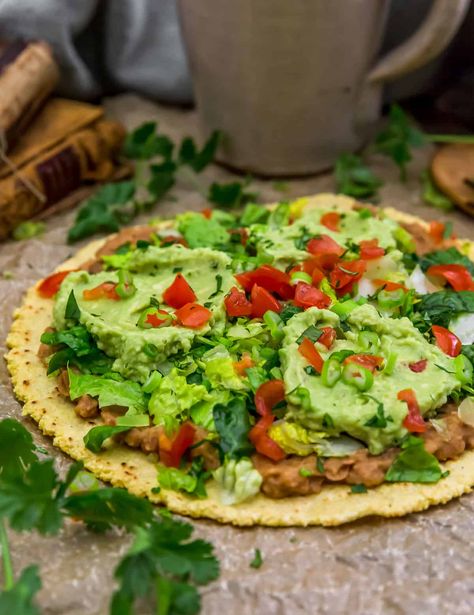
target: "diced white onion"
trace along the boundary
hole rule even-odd
[[[407,288],[415,290],[418,294],[422,295],[437,291],[439,288],[430,281],[424,273],[418,264],[414,269],[410,276],[406,279],[405,285]]]
[[[450,322],[449,328],[460,340],[463,345],[469,345],[474,343],[474,314],[466,313],[460,314]]]
[[[470,397],[466,397],[461,403],[458,408],[458,416],[461,421],[467,425],[474,427],[474,398]]]

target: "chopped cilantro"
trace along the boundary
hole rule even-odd
[[[216,289],[209,297],[209,299],[213,298],[222,292],[222,284],[223,280],[222,275],[218,274],[217,273],[215,277],[216,281]]]
[[[410,435],[402,442],[401,451],[395,459],[386,474],[385,479],[390,482],[407,482],[434,483],[439,481],[442,476],[442,470],[436,457],[425,450],[424,439]]]
[[[324,464],[324,460],[323,458],[318,456],[316,460],[316,467],[318,471],[320,474],[324,474],[325,470]]]
[[[307,478],[313,476],[313,472],[310,470],[306,468],[300,468],[299,471],[300,476]]]
[[[334,427],[334,422],[331,416],[327,413],[326,412],[323,416],[322,423],[323,428],[329,429],[333,429]]]
[[[253,569],[258,569],[262,566],[263,562],[263,558],[260,549],[256,548],[254,552],[254,557],[252,561],[250,563],[250,567],[255,568]]]
[[[309,327],[305,329],[301,335],[297,338],[296,343],[301,344],[306,337],[312,342],[316,342],[320,338],[323,333],[323,331],[319,328],[314,325],[310,325]]]
[[[367,493],[367,487],[363,484],[355,484],[351,486],[351,492],[354,493]]]
[[[376,193],[378,189],[383,183],[368,167],[364,165],[361,158],[354,154],[342,154],[336,162],[335,168],[336,192],[357,198],[366,198],[373,197]]]

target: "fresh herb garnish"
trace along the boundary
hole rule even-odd
[[[365,165],[360,157],[354,154],[342,154],[336,162],[334,172],[336,183],[336,192],[357,198],[362,199],[371,197],[375,195],[379,187],[383,185],[383,181],[376,177],[374,173]]]
[[[314,325],[309,325],[311,326],[307,327],[297,339],[296,342],[297,344],[301,344],[305,338],[308,338],[311,342],[315,343],[319,339],[324,332],[319,328]]]
[[[240,207],[248,203],[256,200],[258,196],[256,193],[248,191],[247,188],[249,182],[248,181],[244,183],[238,182],[223,183],[221,184],[214,182],[210,185],[207,197],[210,203],[214,203],[222,207],[227,207],[231,208],[236,207]]]
[[[219,435],[219,441],[218,445],[223,454],[227,455],[232,458],[236,458],[248,455],[253,451],[253,447],[248,438],[250,427],[249,416],[244,399],[240,397],[234,397],[226,406],[222,404],[216,404],[213,409],[213,416],[216,430]]]
[[[250,563],[250,567],[255,568],[253,569],[258,569],[262,566],[263,562],[263,558],[260,549],[256,548],[254,552],[254,557],[252,561]]]
[[[355,484],[351,486],[351,492],[356,494],[359,493],[367,493],[367,487],[363,484]]]
[[[423,255],[419,261],[420,266],[424,272],[432,265],[447,264],[458,264],[467,268],[472,275],[474,275],[474,263],[465,255],[458,251],[456,247],[451,247],[445,250],[440,250]]]
[[[377,405],[376,414],[371,417],[370,419],[365,422],[364,426],[369,427],[378,428],[382,429],[387,427],[388,422],[393,422],[393,418],[389,415],[385,415],[384,404],[372,396],[367,394],[363,394],[364,397],[373,400]]]
[[[318,471],[320,474],[324,474],[325,470],[324,464],[324,460],[322,457],[318,456],[316,460],[316,467]]]
[[[45,230],[46,226],[44,222],[24,221],[14,228],[12,235],[13,239],[18,241],[32,238],[43,234]]]
[[[299,471],[300,476],[307,478],[313,476],[313,472],[310,470],[306,468],[300,468]]]
[[[443,290],[428,294],[423,295],[418,303],[414,304],[414,309],[421,317],[421,323],[414,319],[414,324],[423,331],[429,328],[433,323],[444,327],[448,327],[450,320],[458,314],[465,312],[470,313],[474,313],[474,291],[459,291]]]
[[[209,299],[213,298],[222,292],[222,286],[223,280],[222,275],[218,274],[217,273],[215,277],[216,281],[216,289],[210,296],[209,294]]]
[[[393,104],[390,108],[388,125],[378,134],[375,140],[375,147],[377,151],[391,158],[399,168],[400,172],[400,180],[406,181],[406,165],[412,159],[411,148],[416,147],[420,147],[426,143],[426,139],[424,135],[412,122],[398,104]]]
[[[331,416],[327,413],[326,412],[323,416],[322,423],[323,428],[328,429],[333,429],[334,427],[334,422]]]
[[[71,290],[66,304],[65,313],[65,318],[68,319],[78,321],[80,318],[80,310],[77,303],[73,290]]]
[[[307,366],[303,369],[306,373],[306,374],[314,376],[318,375],[318,374],[313,366]]]

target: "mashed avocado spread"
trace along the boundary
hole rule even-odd
[[[372,211],[338,209],[329,196],[323,207],[309,208],[282,203],[273,212],[249,204],[241,215],[188,213],[177,218],[169,236],[151,235],[150,240],[125,244],[100,260],[102,271],[74,270],[62,282],[54,304],[54,333],[46,332],[41,341],[54,347],[47,372],[56,375],[68,368],[71,383],[70,398],[76,399],[85,394],[98,399],[100,410],[116,396],[125,413],[113,428],[94,427],[85,444],[97,452],[106,438],[130,428],[164,427],[156,451],[166,467],[160,469],[160,483],[202,496],[205,480],[218,465],[215,478],[226,494],[226,502],[238,503],[258,492],[262,479],[249,458],[255,453],[273,463],[284,463],[288,456],[344,457],[362,449],[375,456],[393,447],[418,447],[415,454],[404,454],[410,463],[424,455],[420,468],[388,473],[389,480],[431,480],[442,475],[436,458],[424,450],[423,439],[445,403],[473,393],[471,357],[474,352],[450,331],[450,320],[474,312],[474,291],[467,289],[458,294],[441,275],[430,275],[432,264],[455,264],[466,269],[463,280],[470,279],[474,265],[453,247],[420,257],[414,252],[412,238],[396,222]],[[199,447],[204,440],[210,447],[211,455],[191,456],[192,444]],[[435,465],[437,472],[425,476],[423,468]],[[312,475],[306,466],[300,478]]]

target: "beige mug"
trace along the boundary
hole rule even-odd
[[[191,67],[198,113],[202,131],[206,135],[215,129],[223,130],[224,138],[218,154],[219,161],[239,170],[262,175],[280,176],[310,174],[330,167],[341,153],[358,150],[369,138],[380,115],[382,87],[384,83],[419,68],[440,53],[453,38],[467,12],[470,0],[436,0],[424,22],[412,37],[374,64],[383,35],[390,0],[179,0],[180,18]]]

